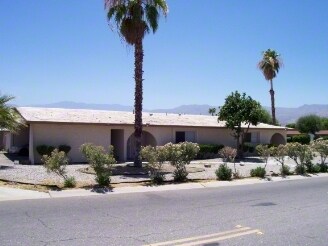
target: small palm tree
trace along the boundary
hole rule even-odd
[[[279,70],[282,65],[282,63],[280,59],[280,54],[279,54],[274,50],[268,49],[267,51],[263,52],[263,56],[261,61],[258,64],[259,69],[261,70],[266,80],[270,81],[270,88],[271,102],[272,120],[272,124],[275,125],[277,121],[276,122],[275,107],[275,100],[274,95],[275,93],[273,89],[273,83],[272,81],[276,76],[279,71]]]
[[[143,59],[144,55],[143,46],[143,39],[148,32],[152,31],[154,34],[158,28],[158,23],[161,12],[165,17],[168,12],[168,7],[165,0],[105,0],[105,6],[107,13],[108,21],[114,23],[121,38],[128,44],[134,46],[135,66],[134,76],[135,82],[135,102],[134,107],[135,117],[135,121],[134,125],[135,129],[134,133],[135,137],[135,144],[136,148],[134,160],[134,165],[140,167],[142,166],[142,161],[140,152],[141,150],[142,124],[142,111],[143,89]]]
[[[213,117],[216,112],[216,108],[214,106],[213,108],[209,108],[208,113],[212,115]]]
[[[3,96],[0,96],[0,128],[8,130],[12,132],[16,132],[24,125],[21,118],[18,114],[14,109],[14,108],[8,105],[8,101],[9,102],[14,99],[14,97],[5,95],[1,95]]]

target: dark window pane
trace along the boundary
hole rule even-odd
[[[180,131],[176,132],[176,143],[184,142],[185,140],[185,132],[180,132],[182,131],[178,132]]]

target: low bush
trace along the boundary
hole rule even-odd
[[[169,143],[163,146],[166,152],[166,157],[167,161],[169,161],[171,165],[175,167],[175,170],[173,174],[174,178],[175,181],[179,182],[183,182],[187,180],[187,177],[188,173],[186,169],[186,165],[190,164],[190,163],[197,155],[199,151],[199,147],[198,144],[193,143],[189,142],[181,142],[183,143],[175,144]]]
[[[298,134],[300,135],[296,135],[291,137],[287,139],[287,142],[292,143],[308,144],[309,144],[311,140],[309,135],[307,134]]]
[[[225,181],[230,181],[232,178],[232,169],[230,168],[225,164],[221,164],[218,169],[217,169],[215,173],[217,177],[218,180]]]
[[[81,145],[80,149],[83,154],[92,168],[93,168],[96,174],[96,178],[95,179],[99,186],[108,186],[110,183],[110,179],[112,172],[112,165],[116,163],[116,161],[113,155],[113,148],[111,145],[107,154],[103,146],[97,146],[93,144],[88,143]]]
[[[67,177],[64,181],[64,187],[68,188],[72,188],[76,187],[76,182],[75,177],[71,176],[69,177]]]
[[[59,151],[61,151],[65,152],[66,155],[70,152],[71,148],[70,146],[66,145],[59,145],[58,148]]]
[[[218,155],[219,150],[223,148],[224,146],[225,145],[211,144],[199,144],[199,151],[197,155],[197,159],[205,159],[216,158]]]
[[[321,165],[320,164],[316,164],[314,165],[313,166],[313,170],[312,168],[313,173],[320,173],[321,171]]]
[[[299,175],[303,175],[306,174],[306,166],[304,165],[297,165],[295,168],[295,173]]]
[[[248,143],[245,143],[243,146],[243,152],[247,152],[252,153],[254,152],[255,148],[252,144]]]
[[[257,177],[264,178],[266,174],[266,172],[265,168],[261,167],[258,167],[254,169],[251,169],[250,173],[251,175],[251,177]]]
[[[167,158],[167,154],[166,149],[162,146],[155,147],[149,146],[145,146],[147,147],[142,147],[141,154],[142,158],[148,161],[147,166],[149,169],[151,182],[155,184],[160,184],[164,182],[165,181],[165,177],[162,168],[163,170],[163,164],[166,160]]]
[[[38,153],[40,156],[44,156],[45,155],[50,156],[53,151],[54,151],[55,147],[46,145],[40,145],[36,147],[36,149]]]
[[[314,164],[310,162],[305,164],[307,174],[308,173],[319,173],[321,169],[320,165],[318,164]]]
[[[67,176],[66,167],[68,163],[68,159],[64,151],[58,151],[58,149],[54,149],[51,153],[50,155],[43,155],[42,160],[43,164],[46,169],[48,173],[54,173],[63,178],[64,180],[64,186],[67,187],[75,187],[76,184],[75,179],[73,176],[69,177]]]
[[[280,168],[280,172],[282,176],[292,175],[291,174],[293,173],[290,171],[290,167],[286,165],[284,165]]]
[[[189,173],[187,172],[186,167],[182,167],[180,168],[176,168],[173,173],[174,181],[179,182],[185,182],[187,181],[187,177]]]
[[[268,160],[272,153],[272,149],[269,149],[271,148],[267,146],[269,145],[257,145],[256,147],[256,151],[257,153],[260,157],[263,162],[265,162],[265,164],[264,168],[266,168]]]
[[[320,166],[320,172],[324,173],[328,172],[328,165],[326,163],[317,164]]]

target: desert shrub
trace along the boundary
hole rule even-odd
[[[189,142],[182,142],[184,143],[175,144],[169,143],[163,146],[166,152],[166,158],[170,163],[171,165],[175,167],[175,170],[173,174],[174,178],[174,180],[179,182],[183,182],[187,180],[188,173],[186,169],[186,165],[190,164],[190,163],[197,155],[199,151],[199,147],[198,144],[193,143]]]
[[[42,159],[43,165],[46,169],[48,173],[54,173],[63,178],[64,180],[64,186],[67,187],[74,187],[76,183],[72,182],[74,180],[75,182],[75,177],[69,177],[67,176],[66,167],[68,163],[68,159],[64,151],[58,151],[58,149],[54,149],[51,153],[50,155],[43,155]]]
[[[321,171],[321,165],[320,164],[316,164],[314,165],[313,166],[313,170],[312,168],[313,173],[320,173]]]
[[[256,151],[258,155],[259,155],[263,162],[264,160],[265,164],[264,168],[266,168],[269,157],[270,159],[271,154],[271,150],[269,146],[267,145],[257,145],[256,147]]]
[[[255,149],[255,147],[253,146],[249,146],[249,150],[248,148],[249,153],[254,153]]]
[[[254,169],[251,169],[250,173],[251,175],[251,177],[257,177],[264,178],[266,174],[266,172],[265,168],[261,167],[258,167]]]
[[[166,161],[167,157],[167,152],[165,148],[166,147],[161,146],[157,147],[147,146],[146,147],[142,147],[141,154],[142,158],[148,161],[147,166],[149,168],[151,181],[156,184],[160,184],[164,182],[165,181],[165,177],[162,168],[163,170],[163,163]]]
[[[59,145],[58,148],[59,151],[61,151],[65,152],[66,155],[70,152],[71,148],[70,146],[66,145]]]
[[[289,138],[287,142],[292,143],[308,144],[309,144],[311,140],[309,135],[307,134],[298,134],[300,135],[296,135]]]
[[[242,148],[243,152],[248,152],[249,146],[246,142],[244,145],[240,145],[240,148]]]
[[[217,169],[215,173],[217,177],[218,180],[225,181],[230,181],[232,177],[232,169],[227,166],[227,164],[221,164],[218,169]]]
[[[69,188],[77,187],[76,186],[76,182],[75,177],[71,176],[69,177],[67,177],[64,181],[64,187]]]
[[[110,183],[110,179],[112,172],[112,165],[116,163],[116,161],[113,155],[113,148],[111,145],[107,154],[103,146],[97,146],[93,144],[89,143],[85,144],[81,145],[80,149],[82,153],[85,157],[92,168],[94,169],[96,176],[95,181],[101,186],[108,186]]]
[[[282,176],[291,175],[292,174],[290,170],[290,167],[286,165],[285,165],[280,168],[280,172]]]
[[[285,165],[285,158],[288,154],[286,145],[279,145],[276,147],[271,147],[270,149],[271,155],[275,160],[281,164],[281,171],[282,169],[281,175],[284,176],[285,174],[285,172],[284,171],[288,168]]]
[[[197,158],[200,159],[206,159],[213,158],[217,157],[218,153],[218,151],[224,147],[224,145],[212,144],[199,144],[199,153],[197,154]]]
[[[303,175],[306,174],[306,166],[304,165],[297,165],[295,168],[295,173],[299,175]]]
[[[36,147],[36,149],[39,155],[43,157],[45,155],[46,155],[50,156],[51,154],[55,148],[56,147],[45,145],[40,145]]]
[[[328,140],[321,139],[317,139],[311,143],[311,148],[313,151],[315,155],[320,156],[322,166],[324,166],[328,156]]]
[[[223,158],[224,161],[229,162],[234,162],[235,159],[237,155],[237,149],[227,146],[223,148],[219,151],[219,155]]]
[[[328,165],[325,163],[321,164],[323,163],[321,163],[317,165],[321,166],[320,167],[320,172],[326,173],[327,171],[328,173]]]
[[[304,174],[306,171],[306,166],[311,166],[312,158],[313,160],[313,155],[312,150],[309,145],[303,145],[299,143],[286,143],[285,147],[287,151],[287,155],[292,159],[293,159],[297,166],[296,167],[295,172],[298,174]]]
[[[233,162],[234,166],[234,174],[238,174],[237,173],[235,162],[235,159],[238,153],[237,149],[227,146],[226,146],[219,151],[219,155],[222,157],[224,162]]]

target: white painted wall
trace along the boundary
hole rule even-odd
[[[129,137],[134,133],[134,126],[118,126],[102,125],[80,124],[39,123],[33,123],[30,134],[30,145],[34,146],[30,153],[30,159],[33,164],[33,156],[36,163],[40,163],[40,157],[36,150],[36,146],[43,144],[57,146],[61,144],[65,144],[71,146],[71,150],[69,156],[72,162],[86,162],[79,150],[80,146],[85,143],[91,143],[104,146],[106,149],[111,143],[111,129],[124,129],[124,156],[127,157],[127,142]],[[209,128],[187,127],[144,126],[144,130],[152,134],[155,138],[158,145],[163,145],[169,142],[175,143],[175,131],[195,131],[196,135],[196,142],[203,144],[222,144],[228,146],[235,146],[235,140],[231,135],[231,131],[224,128]],[[260,143],[270,143],[271,138],[274,133],[281,133],[286,138],[286,130],[259,130],[250,130],[250,132],[260,132]]]

